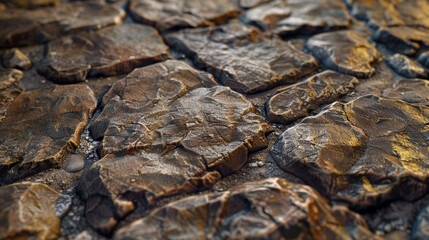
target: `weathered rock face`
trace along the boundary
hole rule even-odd
[[[8,50],[3,54],[2,59],[3,66],[7,68],[16,68],[20,70],[24,70],[24,71],[31,67],[32,64],[30,59],[18,49],[17,48],[13,48],[13,49]]]
[[[65,38],[52,42],[48,46],[48,54],[44,64],[38,71],[51,80],[58,83],[71,83],[84,81],[87,75],[97,75],[108,76],[122,74],[132,71],[134,68],[146,65],[166,59],[169,55],[168,48],[163,42],[157,31],[151,27],[138,24],[130,24],[103,29],[97,32],[84,33],[80,35]]]
[[[11,182],[15,180],[61,164],[65,155],[76,149],[79,144],[79,138],[83,129],[96,106],[96,99],[91,89],[86,86],[63,86],[51,87],[30,92],[23,93],[16,97],[10,105],[5,118],[0,126],[0,181],[5,182]]]
[[[13,9],[5,9],[0,15],[0,47],[10,47],[35,44],[40,43],[44,43],[57,38],[66,34],[73,34],[82,31],[99,29],[111,25],[120,24],[125,15],[124,11],[116,6],[99,2],[72,2],[74,3],[62,4],[56,7],[50,7],[33,10]]]
[[[418,62],[403,55],[399,54],[395,54],[387,59],[387,62],[392,69],[399,74],[405,77],[410,78],[416,78],[421,77],[423,78],[427,76],[427,73],[425,69],[421,66],[420,66]]]
[[[22,8],[35,8],[49,6],[57,5],[63,0],[0,0],[0,2],[4,2],[9,5]]]
[[[271,155],[282,169],[300,177],[307,183],[315,187],[333,200],[344,201],[356,208],[363,208],[376,205],[388,200],[397,199],[414,200],[426,193],[428,189],[429,129],[427,124],[429,120],[429,107],[412,105],[402,101],[382,98],[369,95],[357,99],[346,104],[336,103],[332,105],[325,111],[316,116],[306,118],[300,123],[285,131],[271,149]]]
[[[246,9],[255,7],[260,5],[266,3],[273,1],[274,0],[238,0],[238,3],[240,7]]]
[[[369,43],[366,39],[357,32],[353,31],[338,31],[336,32],[324,33],[316,35],[308,40],[305,47],[322,63],[327,67],[333,70],[346,74],[355,76],[359,78],[367,78],[373,75],[376,70],[370,65],[377,61],[380,56],[376,48]]]
[[[154,26],[161,31],[192,27],[198,27],[224,24],[228,20],[239,15],[241,11],[233,1],[227,0],[199,1],[201,0],[167,0],[163,1],[151,0],[132,0],[129,5],[131,15],[136,21],[148,24]]]
[[[418,58],[418,62],[424,66],[424,67],[429,68],[429,51],[426,51],[421,54],[420,54]]]
[[[214,75],[223,84],[241,93],[253,93],[264,90],[269,89],[282,84],[288,84],[296,82],[299,78],[316,70],[318,66],[317,61],[311,56],[295,48],[291,43],[275,38],[271,40],[264,37],[261,32],[254,28],[249,28],[235,24],[231,24],[221,27],[185,30],[167,35],[166,42],[178,51],[183,53],[193,60],[197,67],[205,69]]]
[[[243,17],[244,22],[255,25],[266,31],[275,33],[285,37],[300,34],[310,34],[320,32],[347,28],[351,22],[351,18],[344,3],[340,0],[277,0],[257,7],[246,12]]]
[[[60,232],[60,218],[56,216],[55,205],[57,199],[59,195],[56,191],[43,184],[26,182],[0,187],[0,239],[58,239]]]
[[[417,28],[413,28],[406,26],[396,26],[398,27],[380,28],[373,33],[373,39],[378,42],[385,44],[390,50],[403,54],[410,55],[414,54],[420,49],[424,46],[429,47],[429,29]]]
[[[22,87],[19,82],[23,76],[23,74],[21,71],[13,69],[8,69],[6,70],[1,70],[0,73],[0,123],[2,122],[4,118],[8,108],[13,99],[22,91]]]
[[[346,239],[352,238],[367,239],[380,239],[369,231],[364,220],[358,215],[343,207],[330,207],[326,200],[309,186],[291,183],[279,178],[272,178],[261,181],[246,183],[232,188],[225,192],[207,194],[189,197],[169,204],[153,211],[147,216],[121,229],[115,234],[114,239],[197,239],[205,238],[214,239]]]
[[[91,225],[103,233],[111,231],[117,221],[139,204],[145,207],[157,198],[183,192],[191,192],[203,187],[208,187],[215,183],[221,176],[225,176],[239,169],[246,163],[248,152],[261,149],[267,146],[265,134],[272,129],[261,117],[255,114],[253,105],[242,96],[226,87],[216,86],[209,74],[196,71],[184,63],[176,61],[168,61],[134,71],[124,79],[116,83],[103,99],[104,107],[103,111],[90,128],[95,138],[104,136],[100,146],[100,152],[104,159],[94,164],[88,172],[83,175],[79,184],[79,192],[86,201],[86,216]],[[133,156],[121,156],[121,155],[138,153]],[[108,153],[115,154],[119,157],[114,157]]]
[[[429,205],[424,207],[417,213],[412,229],[411,234],[410,240],[424,240],[429,238]]]
[[[325,72],[315,75],[305,81],[290,86],[271,97],[266,104],[266,108],[267,116],[270,121],[286,124],[304,117],[308,116],[309,112],[322,106],[333,102],[343,95],[344,95],[354,89],[359,82],[356,78],[331,71],[325,71]]]
[[[394,84],[393,88],[383,96],[390,98],[398,99],[402,100],[411,104],[424,105],[429,106],[429,80],[419,79],[403,79]]]

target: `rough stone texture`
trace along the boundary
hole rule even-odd
[[[62,0],[0,0],[0,2],[3,2],[9,5],[10,5],[21,8],[36,8],[41,7],[58,5]]]
[[[52,81],[59,83],[71,83],[84,81],[87,75],[93,76],[97,75],[108,76],[121,74],[130,72],[135,68],[161,61],[166,59],[169,55],[168,48],[163,42],[161,37],[155,29],[151,27],[138,24],[129,24],[105,29],[95,32],[86,33],[57,40],[48,45],[48,54],[43,65],[38,71]]]
[[[266,31],[272,32],[285,37],[292,36],[299,34],[311,34],[319,32],[342,29],[349,27],[351,22],[351,18],[344,3],[340,0],[277,0],[270,3],[265,4],[246,12],[243,17],[244,22],[255,25]]]
[[[398,27],[380,28],[373,33],[373,39],[376,41],[384,44],[392,51],[407,55],[412,55],[414,54],[423,47],[429,47],[429,29],[417,28],[413,28],[406,26],[396,26]]]
[[[254,28],[250,28],[234,24],[230,24],[221,27],[185,30],[167,35],[166,42],[178,51],[183,53],[193,60],[197,67],[205,69],[211,73],[223,84],[241,93],[253,93],[269,89],[282,84],[288,84],[296,82],[299,78],[312,72],[318,67],[317,61],[311,56],[297,49],[289,42],[285,42],[279,39],[275,38],[271,40],[264,37],[261,32]]]
[[[246,163],[248,152],[267,147],[266,133],[272,129],[260,116],[256,115],[253,105],[242,96],[226,87],[216,86],[210,75],[196,71],[182,62],[169,61],[133,71],[124,79],[116,83],[103,99],[105,105],[102,113],[90,127],[95,139],[105,133],[99,149],[103,159],[94,164],[88,172],[83,175],[79,184],[79,192],[86,201],[86,216],[90,224],[103,233],[111,231],[119,219],[139,205],[145,207],[154,202],[157,198],[183,192],[192,192],[204,187],[209,187],[222,177],[232,173],[241,168]],[[121,156],[121,154],[137,154],[133,156]],[[107,153],[117,154],[116,159]]]
[[[153,211],[147,216],[121,229],[115,234],[114,239],[381,239],[369,231],[364,220],[358,215],[343,207],[330,207],[326,200],[310,187],[305,185],[291,183],[279,178],[271,178],[262,181],[246,183],[232,188],[226,192],[212,193],[190,197],[174,202]]]
[[[328,196],[333,200],[344,201],[356,208],[364,208],[377,205],[389,200],[395,199],[414,200],[426,193],[428,189],[429,129],[427,124],[429,120],[429,108],[425,106],[415,106],[399,100],[391,100],[369,95],[357,99],[346,104],[338,103],[332,104],[330,108],[316,116],[306,118],[298,124],[286,130],[271,149],[271,155],[281,168],[300,177],[307,183],[315,187],[323,194]]]
[[[391,56],[386,60],[389,65],[394,71],[403,76],[409,78],[420,78],[418,77],[424,78],[428,75],[426,71],[418,62],[403,55],[399,54],[394,54],[396,55]]]
[[[74,34],[80,31],[99,29],[111,25],[120,24],[125,14],[123,10],[113,5],[107,4],[100,2],[74,2],[72,3],[62,4],[56,7],[47,7],[34,10],[14,9],[5,9],[0,15],[0,47],[10,47],[35,44],[40,43],[44,43],[57,38],[66,34]]]
[[[63,86],[51,87],[24,93],[15,98],[9,107],[7,114],[0,127],[0,181],[8,183],[20,178],[24,177],[55,166],[62,165],[64,156],[76,149],[79,144],[79,138],[92,113],[96,106],[96,99],[91,89],[86,86]]]
[[[417,214],[412,228],[410,240],[424,240],[429,239],[429,205],[421,209]]]
[[[273,1],[274,0],[238,0],[238,3],[240,7],[246,9],[255,7],[260,5],[266,3]]]
[[[43,184],[26,182],[0,187],[0,239],[58,239],[60,232],[60,218],[56,216],[55,205],[57,199],[59,195],[56,191]]]
[[[394,84],[393,88],[383,96],[390,98],[398,99],[402,100],[411,104],[424,105],[429,106],[429,80],[419,79],[403,79]]]
[[[366,39],[357,32],[353,31],[336,31],[338,32],[322,33],[310,38],[306,44],[306,48],[322,63],[327,67],[333,70],[346,74],[355,76],[359,78],[368,78],[374,74],[375,70],[371,65],[379,59],[380,55],[376,48],[369,43]]]
[[[20,70],[24,70],[24,71],[31,67],[32,64],[30,59],[18,49],[17,48],[13,48],[13,49],[8,50],[3,54],[2,59],[3,66],[7,68],[16,68]]]
[[[131,16],[137,21],[154,26],[161,31],[192,27],[198,27],[224,24],[228,20],[239,15],[241,11],[233,1],[227,0],[214,0],[210,1],[190,0],[166,0],[162,1],[152,0],[131,0],[129,7]]]
[[[271,97],[266,104],[266,108],[267,116],[270,121],[286,124],[304,117],[308,116],[309,112],[322,106],[333,102],[342,96],[354,89],[359,82],[356,78],[331,71],[325,71],[325,72],[315,75],[302,82],[290,86]]]
[[[8,108],[13,99],[22,91],[22,87],[20,83],[21,78],[23,77],[23,73],[21,71],[13,69],[6,69],[4,70],[0,70],[0,123],[2,122],[6,114]]]
[[[423,53],[419,55],[418,59],[419,63],[423,65],[424,67],[429,68],[429,51],[427,51],[423,52]]]

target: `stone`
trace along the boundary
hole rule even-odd
[[[376,48],[369,43],[360,33],[349,30],[344,31],[339,31],[319,34],[310,38],[307,42],[305,47],[324,65],[328,68],[345,74],[352,75],[359,78],[368,78],[374,74],[375,70],[371,65],[378,60],[380,55]]]
[[[5,186],[0,188],[0,239],[58,239],[60,232],[60,218],[56,216],[55,203],[59,195],[55,190],[43,184],[27,182],[23,182]]]
[[[411,232],[411,236],[410,239],[413,240],[424,240],[429,238],[429,204],[418,211],[415,218]]]
[[[59,4],[62,0],[1,0],[10,5],[21,8],[34,8],[50,6],[55,6]]]
[[[219,27],[198,29],[188,29],[175,33],[168,34],[165,38],[166,42],[176,50],[185,54],[194,61],[195,66],[199,68],[204,69],[211,73],[224,85],[228,86],[232,89],[241,93],[251,94],[273,88],[279,85],[295,83],[302,77],[313,72],[318,68],[318,64],[315,58],[297,49],[289,42],[283,41],[277,38],[271,39],[264,37],[260,31],[255,28],[247,27],[236,24],[231,24]]]
[[[31,66],[32,64],[30,59],[18,49],[17,48],[13,48],[13,49],[8,50],[3,54],[2,59],[3,66],[7,68],[16,68],[23,71],[28,70]]]
[[[413,28],[406,26],[395,26],[397,27],[380,28],[374,32],[372,38],[376,41],[382,43],[388,47],[392,51],[403,54],[408,55],[412,55],[418,52],[421,48],[425,47],[429,47],[429,29],[417,28]]]
[[[421,53],[418,58],[418,62],[422,65],[427,68],[429,68],[429,51],[424,51],[426,52]]]
[[[46,7],[33,10],[17,9],[5,9],[0,15],[0,47],[10,47],[39,44],[47,42],[68,34],[75,34],[82,31],[95,30],[111,25],[121,24],[122,20],[125,16],[125,12],[120,8],[114,5],[97,2],[80,2],[62,4],[56,7]]]
[[[142,23],[151,25],[162,31],[173,30],[183,28],[191,28],[218,25],[224,24],[230,19],[238,16],[241,11],[236,4],[229,0],[214,0],[210,1],[190,0],[166,0],[162,1],[152,0],[131,0],[129,6],[130,13],[133,19]]]
[[[298,34],[312,34],[322,32],[348,28],[351,23],[351,18],[345,4],[340,0],[277,0],[272,2],[265,4],[247,11],[242,18],[245,23],[256,25],[260,28],[265,31],[274,33],[284,37],[294,36]]]
[[[402,79],[395,83],[392,89],[388,91],[384,95],[384,97],[402,100],[411,104],[422,105],[429,106],[429,80],[419,79]]]
[[[270,153],[280,168],[301,178],[308,184],[313,186],[321,193],[334,201],[344,202],[356,209],[363,209],[376,206],[391,200],[415,200],[427,193],[429,180],[429,170],[428,166],[429,156],[429,130],[428,126],[429,116],[429,107],[413,105],[403,101],[367,95],[347,103],[336,102],[316,116],[306,118],[296,125],[286,130],[272,147]]]
[[[30,92],[24,92],[17,96],[10,105],[5,118],[0,126],[0,182],[9,183],[21,178],[37,173],[50,168],[65,165],[65,157],[79,146],[80,136],[92,113],[96,107],[97,103],[94,93],[88,86],[80,85],[71,85],[67,86],[54,86],[41,89]]]
[[[359,82],[355,77],[342,74],[328,70],[313,76],[302,82],[291,85],[277,93],[268,100],[266,104],[266,110],[268,119],[273,122],[286,124],[304,117],[308,116],[310,112],[324,105],[330,104],[342,96],[352,91]]]
[[[66,171],[70,173],[75,173],[80,171],[83,170],[85,164],[84,157],[80,155],[74,154],[69,156],[67,163],[64,169]]]
[[[345,207],[331,207],[324,198],[313,189],[306,185],[292,183],[280,178],[272,178],[254,182],[250,182],[233,187],[224,192],[210,193],[188,197],[168,204],[152,211],[145,217],[134,222],[118,230],[112,239],[199,239],[203,238],[212,239],[348,239],[383,239],[370,232],[363,218]]]
[[[238,3],[241,8],[247,9],[259,6],[259,5],[273,1],[274,0],[238,0]]]
[[[85,33],[60,39],[48,44],[47,56],[43,64],[39,69],[39,73],[43,75],[50,80],[57,83],[72,83],[81,82],[85,80],[87,76],[109,76],[127,73],[136,68],[164,60],[169,57],[168,48],[163,42],[161,37],[155,29],[151,27],[138,24],[129,24],[108,28],[95,32]]]
[[[146,208],[162,197],[182,193],[187,193],[212,186],[217,180],[238,170],[246,163],[248,153],[265,148],[267,144],[266,133],[272,130],[262,117],[255,114],[255,107],[241,95],[226,87],[217,86],[209,74],[197,71],[182,62],[176,61],[168,61],[143,68],[137,69],[125,78],[115,83],[103,99],[104,110],[89,128],[95,140],[103,136],[99,151],[103,159],[91,166],[90,171],[84,172],[79,182],[78,191],[86,203],[86,218],[93,227],[104,234],[110,233],[120,219],[138,206]]]
[[[420,66],[418,62],[403,55],[399,54],[395,54],[395,55],[388,57],[386,60],[388,64],[394,71],[403,76],[409,78],[424,78],[428,75],[427,74],[426,70],[421,66]]]
[[[69,195],[65,194],[61,194],[58,198],[55,204],[56,214],[58,217],[63,218],[67,213],[70,209],[72,205],[72,197]]]
[[[23,76],[23,72],[15,69],[4,69],[0,71],[0,125],[3,120],[6,114],[10,104],[14,98],[22,92],[23,88],[20,82]]]

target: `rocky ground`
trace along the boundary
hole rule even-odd
[[[0,239],[333,239],[429,239],[429,79],[429,2],[425,0],[394,1],[390,0],[134,0],[126,1],[0,0]]]

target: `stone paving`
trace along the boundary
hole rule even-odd
[[[425,0],[161,0],[97,0],[93,1],[53,0],[0,0],[0,239],[330,239],[429,239],[429,2]]]

